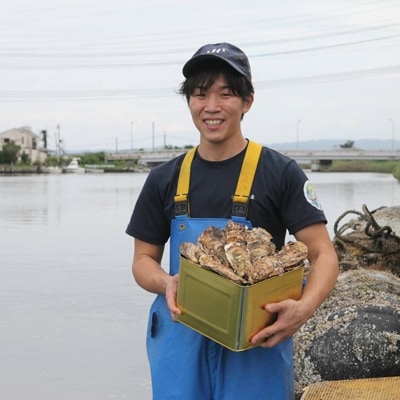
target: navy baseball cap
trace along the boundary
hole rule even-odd
[[[229,43],[217,43],[215,44],[208,44],[201,47],[192,57],[184,66],[182,71],[184,76],[186,77],[190,76],[194,68],[201,63],[208,60],[218,60],[223,61],[250,81],[251,81],[251,71],[248,59],[245,53],[237,47]]]

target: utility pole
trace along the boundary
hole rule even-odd
[[[56,146],[58,158],[58,164],[60,165],[61,150],[60,145],[61,142],[60,137],[60,126],[61,125],[57,124],[56,129]]]
[[[298,150],[299,146],[299,127],[301,120],[300,118],[297,122],[296,137],[296,147]]]
[[[392,118],[389,118],[390,123],[391,121],[392,127],[392,151],[394,151],[394,147],[395,131],[395,124]]]
[[[130,124],[130,148],[132,152],[133,149],[133,121],[131,121]]]
[[[152,149],[154,152],[155,146],[154,142],[155,140],[155,125],[153,121],[152,123]]]

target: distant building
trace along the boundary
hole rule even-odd
[[[30,127],[25,126],[18,128],[14,128],[0,133],[0,151],[2,150],[4,145],[12,141],[21,148],[18,154],[18,161],[20,161],[23,153],[24,153],[29,157],[31,164],[38,163],[43,164],[47,157],[47,150],[43,148],[40,148],[40,137],[32,131]]]

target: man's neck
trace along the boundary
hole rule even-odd
[[[198,147],[198,152],[201,158],[208,161],[222,161],[233,157],[241,152],[246,148],[248,142],[242,135],[239,140],[237,139],[228,143],[226,142],[221,143],[203,142],[201,141]]]

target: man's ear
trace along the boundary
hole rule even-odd
[[[254,99],[254,95],[252,92],[249,97],[244,101],[244,104],[243,113],[247,113],[250,109],[253,103]]]

